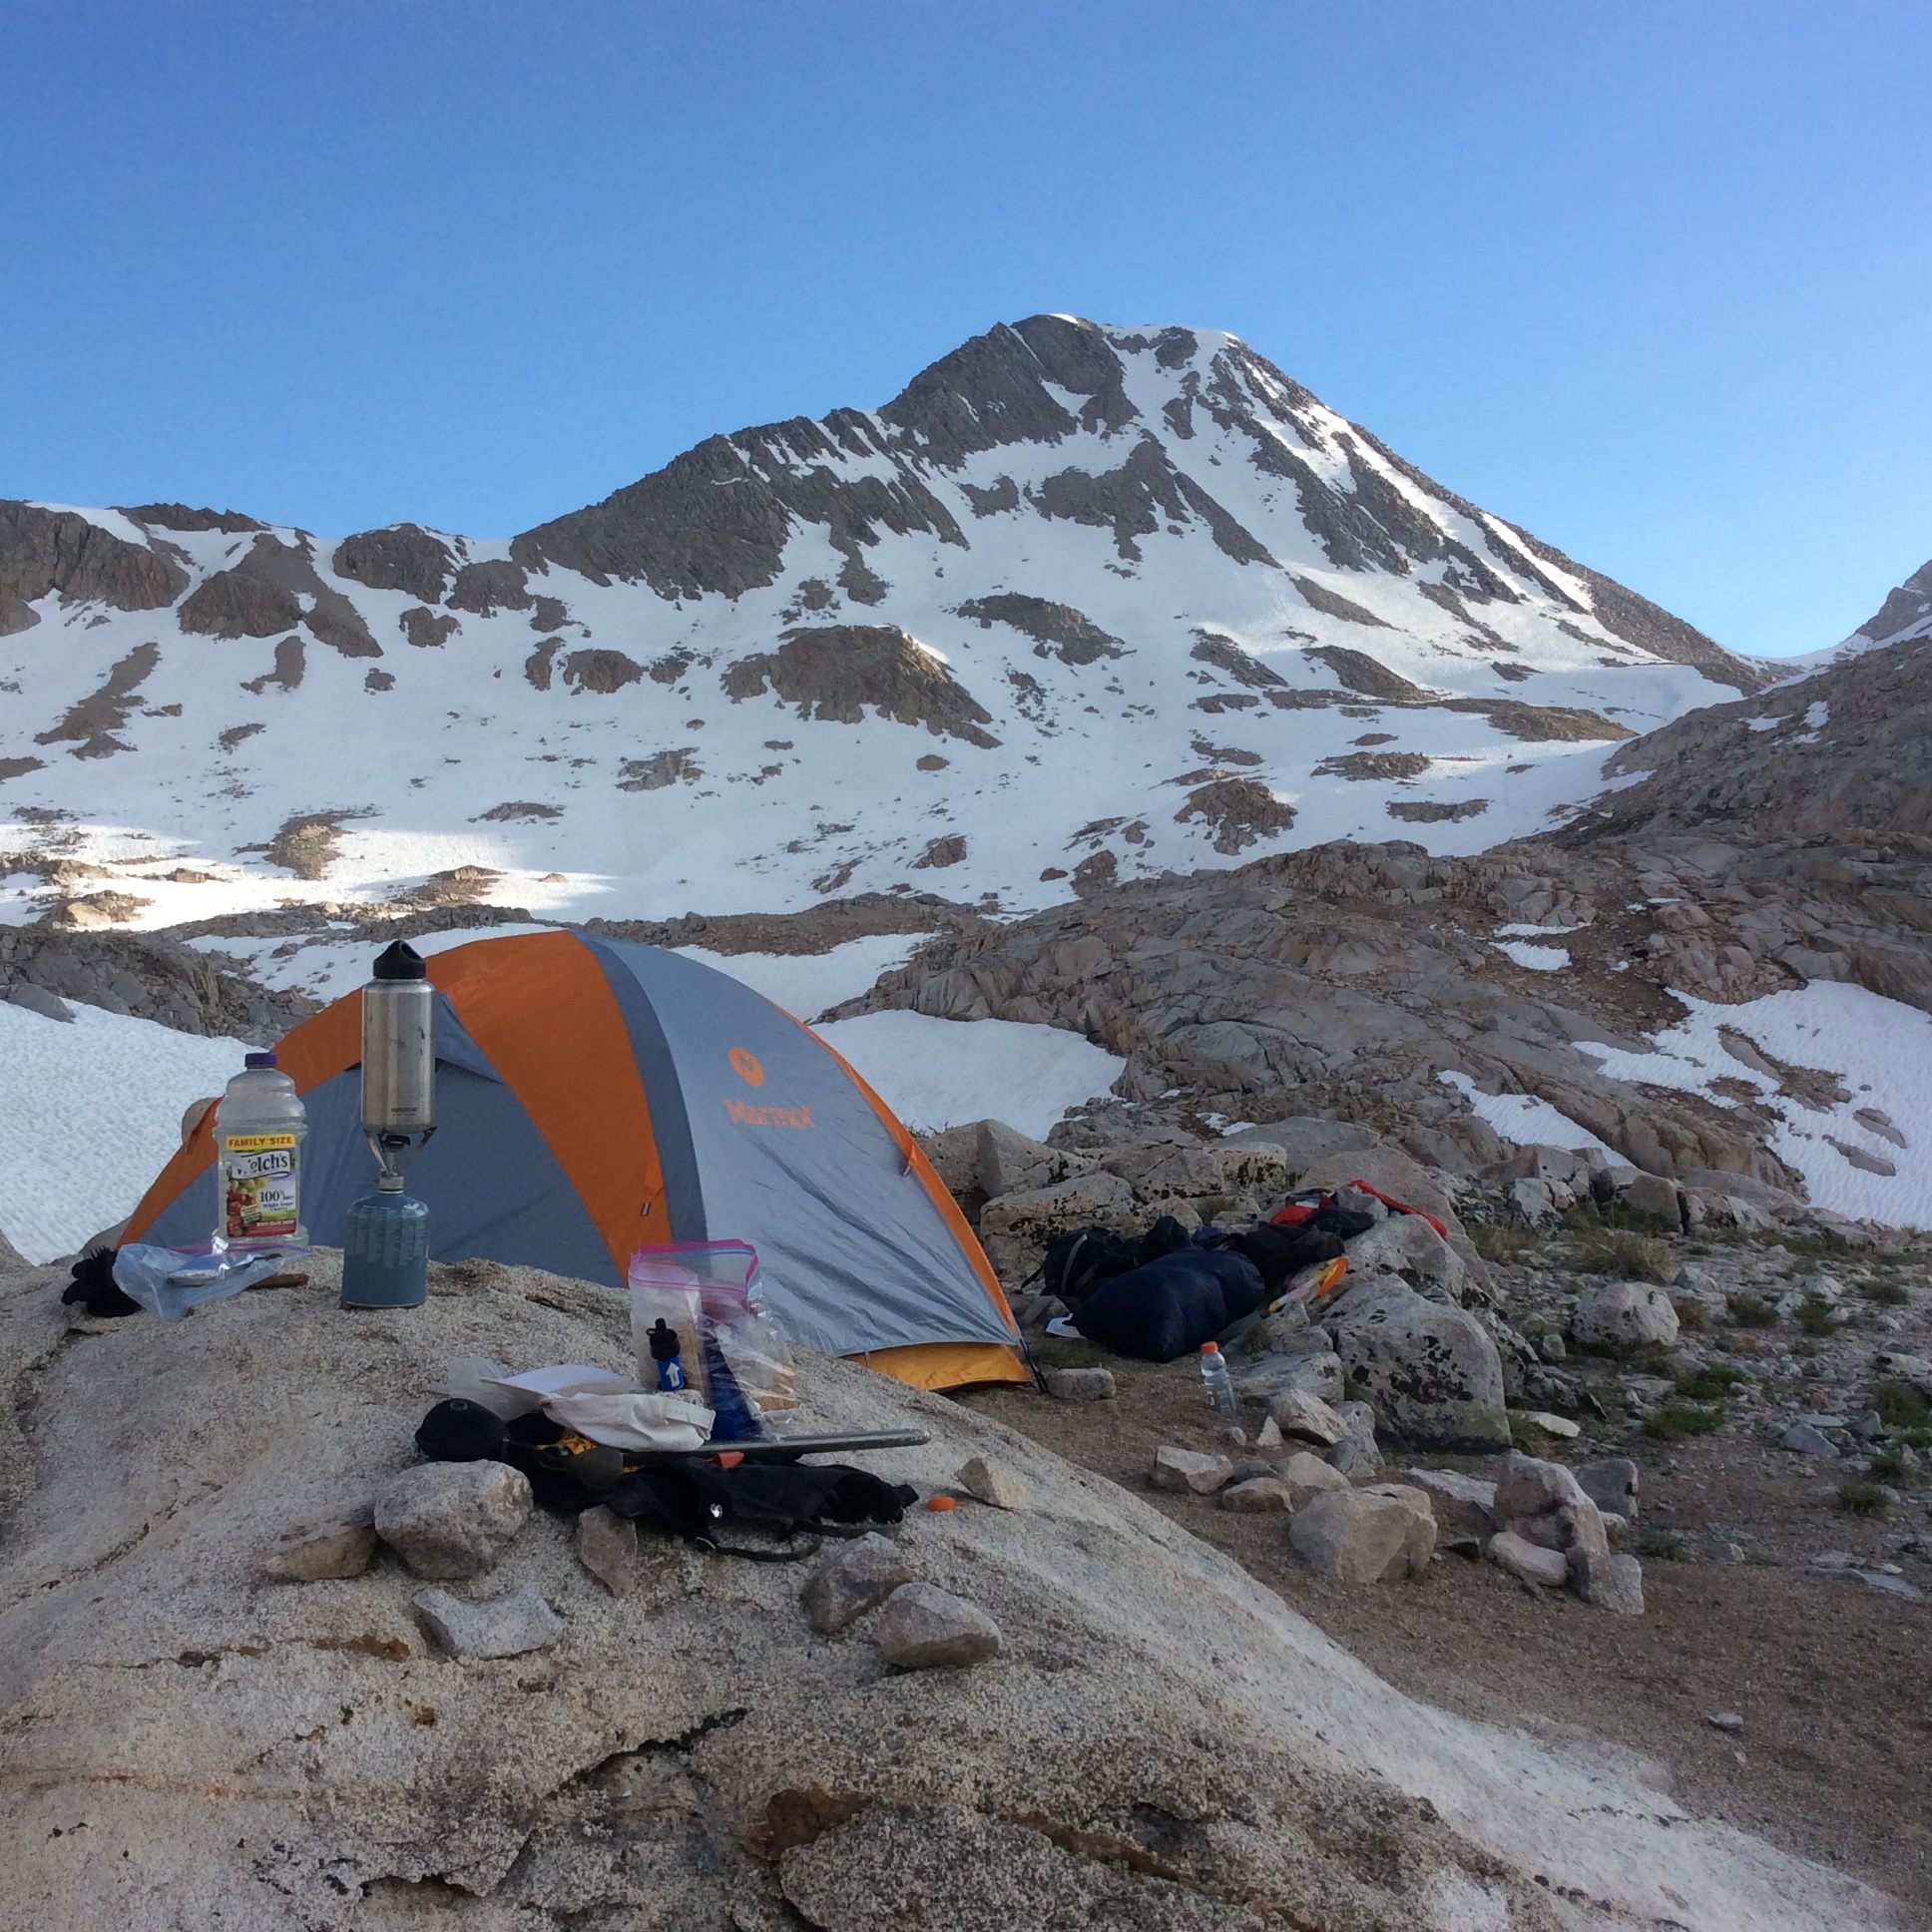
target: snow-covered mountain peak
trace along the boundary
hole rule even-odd
[[[889,403],[717,435],[599,503],[493,543],[405,523],[329,541],[242,516],[156,503],[110,512],[0,503],[0,805],[26,824],[9,917],[32,916],[52,892],[99,903],[63,916],[173,923],[296,896],[382,902],[424,887],[575,917],[788,906],[836,891],[931,889],[1023,907],[1086,885],[1355,834],[1465,851],[1547,825],[1595,790],[1610,745],[1766,677],[1650,603],[1434,483],[1231,335],[1179,327],[1115,328],[1048,314],[988,330],[922,371]],[[120,882],[80,890],[86,865]],[[47,882],[53,839],[68,882]]]

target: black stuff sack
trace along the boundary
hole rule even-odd
[[[1071,1322],[1083,1336],[1122,1355],[1165,1363],[1187,1355],[1259,1306],[1265,1294],[1260,1273],[1248,1258],[1233,1250],[1191,1248],[1163,1255],[1100,1286],[1071,1313]]]
[[[1343,1238],[1334,1232],[1312,1226],[1284,1227],[1264,1222],[1222,1239],[1219,1246],[1244,1255],[1259,1271],[1266,1296],[1272,1297],[1291,1276],[1304,1268],[1342,1256],[1346,1252]]]
[[[679,1536],[708,1548],[760,1561],[791,1561],[810,1554],[812,1546],[788,1552],[749,1549],[723,1541],[727,1532],[751,1531],[785,1540],[802,1531],[813,1536],[855,1536],[871,1524],[895,1525],[918,1496],[912,1486],[891,1484],[852,1466],[746,1462],[728,1469],[696,1457],[649,1464],[630,1472],[600,1499],[614,1512],[660,1534]]]
[[[1174,1215],[1163,1215],[1156,1220],[1140,1238],[1136,1246],[1136,1262],[1143,1264],[1166,1254],[1182,1250],[1194,1245],[1194,1234]]]

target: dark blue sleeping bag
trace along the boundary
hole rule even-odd
[[[1070,1321],[1083,1336],[1122,1355],[1164,1362],[1189,1354],[1260,1305],[1264,1292],[1261,1275],[1252,1262],[1235,1251],[1190,1247],[1167,1254],[1107,1281],[1071,1311]]]

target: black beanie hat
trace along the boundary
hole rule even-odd
[[[493,1411],[475,1402],[457,1398],[441,1401],[427,1413],[415,1434],[416,1445],[425,1458],[433,1461],[456,1462],[503,1459],[506,1438],[504,1423]]]

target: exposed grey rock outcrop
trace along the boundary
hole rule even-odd
[[[301,995],[267,990],[234,970],[235,963],[190,947],[167,934],[62,931],[43,926],[0,927],[0,993],[26,987],[78,1003],[156,1021],[182,1032],[211,1037],[232,1037],[266,1046],[315,1010],[315,1004]]]
[[[75,512],[51,510],[25,502],[0,499],[0,636],[23,630],[40,621],[30,605],[57,591],[68,602],[98,601],[126,611],[162,609],[172,603],[187,588],[189,577],[176,559],[151,546],[137,546]]]
[[[1349,1383],[1374,1409],[1380,1424],[1390,1433],[1409,1442],[1446,1449],[1493,1450],[1511,1442],[1502,1369],[1494,1340],[1472,1314],[1458,1307],[1420,1296],[1392,1277],[1370,1277],[1339,1295],[1330,1322]]]
[[[349,578],[374,589],[403,591],[425,605],[440,604],[458,567],[454,553],[443,540],[414,523],[403,523],[347,537],[335,548],[330,567],[337,576]]]
[[[1102,630],[1081,612],[1063,603],[1015,593],[1005,593],[968,601],[957,607],[958,615],[976,620],[988,628],[995,622],[1003,623],[1036,640],[1036,656],[1054,655],[1067,664],[1077,666],[1123,655],[1123,641]]]
[[[1923,860],[1932,814],[1932,638],[1918,636],[1893,646],[1852,656],[1803,680],[1757,697],[1693,712],[1620,748],[1605,767],[1607,776],[1649,775],[1604,797],[1598,812],[1566,842],[1642,835],[1653,845],[1660,834],[1691,832],[1758,843],[1780,836],[1806,840],[1865,836],[1869,850],[1830,855],[1813,847],[1797,856],[1796,875],[1836,884],[1825,867],[1870,865],[1879,850]]]
[[[799,627],[785,632],[777,651],[742,657],[724,673],[724,688],[734,703],[761,695],[769,688],[781,702],[798,705],[800,716],[842,723],[859,723],[868,705],[884,717],[988,748],[998,742],[981,728],[992,717],[938,659],[896,626],[847,626]]]
[[[263,532],[238,564],[209,576],[183,603],[177,617],[183,632],[228,639],[268,638],[303,627],[318,641],[351,658],[382,656],[381,650],[350,599],[318,576],[307,540],[293,547]]]
[[[165,1326],[142,1317],[70,1331],[53,1271],[0,1277],[0,1494],[7,1508],[0,1573],[0,1856],[11,1914],[48,1932],[155,1932],[225,1922],[259,1932],[406,1932],[428,1910],[543,1932],[602,1917],[683,1925],[885,1924],[910,1899],[937,1932],[1024,1922],[1047,1879],[1072,1925],[1140,1931],[1284,1922],[1269,1900],[1399,1932],[1439,1932],[1445,1897],[1554,1932],[1537,1877],[1591,1900],[1577,1924],[1724,1918],[1792,1931],[1884,1921],[1871,1893],[1505,1732],[1409,1703],[1236,1568],[1135,1498],[963,1408],[841,1363],[803,1357],[799,1389],[813,1421],[837,1429],[926,1426],[932,1443],[867,1458],[882,1476],[931,1489],[973,1453],[1008,1461],[1052,1509],[912,1514],[897,1537],[931,1587],[979,1606],[1005,1633],[1002,1652],[970,1669],[890,1674],[872,1643],[818,1639],[797,1606],[798,1574],[646,1538],[636,1590],[620,1601],[581,1565],[568,1524],[534,1518],[473,1604],[435,1605],[443,1627],[521,1602],[545,1647],[507,1660],[453,1657],[423,1632],[415,1582],[383,1558],[360,1577],[293,1585],[259,1579],[259,1552],[324,1499],[379,1485],[414,1461],[410,1437],[448,1356],[484,1346],[516,1364],[629,1357],[622,1298],[514,1268],[459,1282],[437,1267],[422,1309],[347,1317],[336,1307],[337,1259],[318,1252],[309,1288],[250,1292]],[[1146,1855],[1147,1819],[1162,1819],[1157,1878]]]

